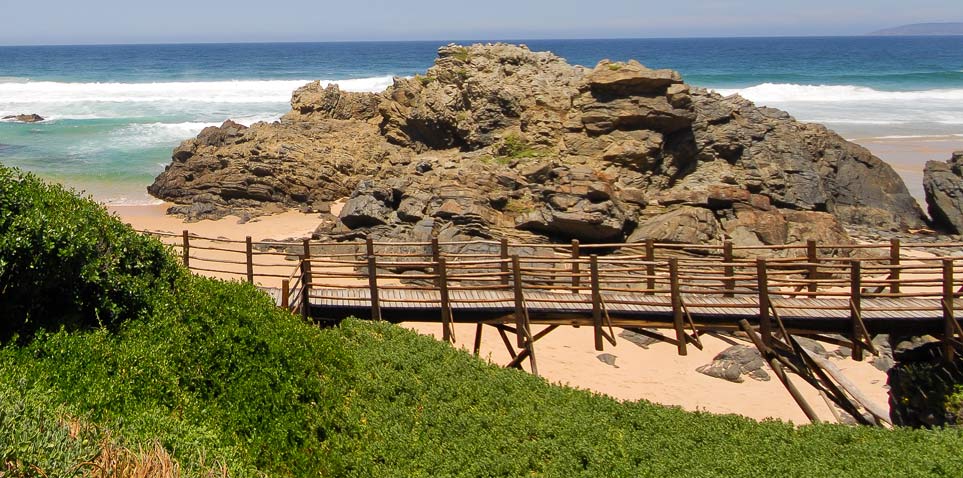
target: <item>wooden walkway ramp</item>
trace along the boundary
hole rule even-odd
[[[717,331],[742,331],[750,338],[777,375],[810,418],[817,419],[784,372],[792,370],[857,419],[865,423],[887,421],[880,407],[867,403],[829,370],[798,345],[796,335],[850,347],[854,360],[876,352],[872,339],[879,334],[932,335],[942,340],[944,356],[949,361],[963,345],[963,331],[957,318],[963,293],[963,244],[901,244],[898,240],[880,244],[818,244],[814,242],[784,246],[737,247],[730,243],[711,245],[641,243],[637,244],[514,244],[503,241],[380,243],[374,242],[259,242],[205,238],[184,234],[157,234],[180,248],[185,265],[198,272],[223,277],[239,277],[256,284],[270,294],[278,304],[315,321],[337,321],[347,317],[396,322],[438,322],[444,339],[454,341],[454,324],[475,324],[475,353],[485,327],[494,328],[502,338],[516,368],[526,359],[536,374],[534,343],[561,326],[591,326],[597,351],[617,342],[614,328],[621,327],[671,343],[685,356],[690,345],[701,349],[700,335]]]

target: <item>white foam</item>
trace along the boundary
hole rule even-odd
[[[75,103],[143,103],[166,102],[215,103],[227,104],[236,103],[287,103],[293,91],[308,82],[308,80],[245,80],[237,81],[139,83],[72,83],[41,81],[14,81],[0,82],[0,106],[29,104],[33,105]],[[337,84],[345,91],[372,92],[382,91],[393,82],[392,76],[339,80],[323,80],[322,85]]]
[[[187,122],[180,123],[136,123],[125,126],[112,133],[111,142],[117,147],[119,143],[130,143],[134,146],[139,146],[175,144],[180,141],[195,136],[206,127],[219,125],[221,123]]]
[[[740,89],[716,89],[718,93],[727,96],[733,94],[738,94],[749,100],[760,103],[833,102],[854,102],[867,101],[871,102],[890,101],[919,101],[932,100],[955,101],[963,100],[963,89],[939,89],[915,91],[884,91],[862,86],[844,85],[811,85],[767,83]]]

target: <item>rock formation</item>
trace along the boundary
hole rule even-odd
[[[924,170],[924,184],[925,197],[930,215],[936,226],[949,232],[957,234],[963,234],[963,151],[953,152],[951,159],[947,162],[927,161]]]
[[[711,363],[698,367],[695,371],[709,376],[737,383],[742,383],[745,375],[756,381],[767,381],[771,379],[765,369],[766,364],[760,353],[754,348],[743,345],[733,345],[715,356]]]
[[[822,126],[799,123],[782,111],[758,107],[738,96],[726,97],[684,84],[676,71],[650,69],[634,61],[624,63],[600,62],[594,69],[572,66],[548,52],[532,52],[522,45],[443,46],[433,67],[423,76],[397,79],[384,93],[349,93],[314,82],[294,91],[291,111],[275,124],[258,123],[247,128],[229,121],[218,128],[210,128],[175,149],[172,162],[148,190],[156,196],[179,204],[172,211],[200,219],[240,211],[256,213],[294,206],[322,212],[331,201],[349,197],[338,219],[320,227],[319,235],[348,237],[363,232],[389,238],[421,238],[445,231],[451,237],[537,236],[547,240],[606,242],[657,240],[680,242],[733,240],[740,244],[787,244],[813,238],[835,242],[848,241],[845,224],[864,224],[895,230],[921,226],[923,214],[895,172],[865,149],[847,142]]]
[[[1,119],[17,122],[28,123],[34,123],[42,121],[46,119],[36,114],[20,114],[18,115],[13,115],[5,116]]]

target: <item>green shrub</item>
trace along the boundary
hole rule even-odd
[[[95,429],[78,420],[70,420],[47,395],[26,387],[24,381],[14,383],[5,383],[0,389],[0,476],[6,476],[5,471],[13,476],[32,477],[53,476],[80,476],[79,464],[93,460],[97,454],[102,437]]]
[[[184,278],[178,295],[167,298],[149,318],[127,321],[115,332],[102,329],[86,332],[39,334],[29,346],[8,348],[13,360],[29,378],[32,388],[49,387],[76,412],[144,444],[158,439],[182,464],[196,464],[214,458],[227,464],[233,476],[250,476],[260,469],[282,475],[316,474],[322,465],[326,438],[334,432],[326,415],[339,399],[335,394],[340,388],[333,377],[351,370],[336,337],[322,337],[319,330],[274,305],[270,298],[246,284],[221,282],[204,278]]]
[[[280,309],[252,286],[167,272],[173,262],[155,242],[137,239],[114,219],[100,216],[87,201],[58,196],[58,189],[37,188],[36,180],[7,177],[2,199],[5,205],[4,230],[28,242],[10,250],[29,250],[29,241],[54,237],[67,243],[79,264],[63,278],[50,271],[34,271],[36,281],[48,280],[67,288],[91,282],[84,260],[97,264],[102,276],[126,279],[134,300],[120,301],[106,288],[97,301],[80,303],[96,317],[119,317],[110,327],[71,329],[44,327],[28,339],[0,346],[0,458],[15,476],[31,476],[29,463],[40,463],[55,476],[70,476],[74,465],[93,454],[88,442],[70,441],[62,416],[81,417],[100,428],[117,432],[129,449],[158,443],[178,460],[186,476],[207,476],[210,463],[224,463],[231,476],[709,476],[963,476],[963,430],[889,430],[823,425],[795,428],[789,424],[688,412],[643,401],[624,403],[588,392],[553,385],[520,371],[500,369],[437,341],[389,324],[346,320],[337,328],[321,330]],[[41,220],[47,210],[37,204],[64,206],[60,216],[82,238],[76,249]],[[153,259],[138,276],[122,257],[109,260],[87,249],[118,255],[117,240],[128,248],[125,256]],[[99,236],[71,221],[96,220],[113,235]],[[109,237],[108,245],[95,246],[97,237]],[[57,316],[49,317],[50,324],[66,323]],[[37,236],[21,235],[16,231],[37,231]],[[40,200],[52,194],[58,201]]]
[[[164,246],[155,240],[144,237],[110,216],[102,207],[91,201],[81,200],[63,187],[46,185],[34,176],[0,166],[0,341],[5,341],[18,334],[25,338],[39,329],[88,328],[102,325],[113,327],[122,321],[142,313],[148,308],[152,296],[170,287],[179,270]]]
[[[501,157],[511,159],[520,159],[533,158],[542,156],[544,152],[532,146],[525,140],[519,136],[514,134],[510,134],[503,139],[498,151]]]

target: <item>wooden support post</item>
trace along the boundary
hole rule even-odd
[[[484,328],[484,324],[479,321],[476,325],[475,337],[474,342],[473,353],[477,358],[480,353],[481,344],[482,340],[482,336]]]
[[[520,260],[518,255],[511,256],[512,270],[512,276],[514,284],[515,318],[517,346],[522,347],[525,341],[522,329],[524,322],[525,309],[522,284],[522,279],[520,265]]]
[[[603,343],[602,316],[602,301],[600,287],[598,259],[598,255],[592,254],[590,257],[590,277],[592,302],[594,334],[594,343],[596,351],[602,351],[604,347]]]
[[[799,391],[790,380],[784,369],[778,359],[774,357],[771,349],[761,341],[746,319],[739,322],[740,327],[747,335],[767,361],[774,372],[783,384],[792,397],[812,423],[818,423],[819,419],[813,408],[808,403]]]
[[[757,280],[759,311],[759,328],[762,338],[762,342],[766,347],[771,347],[773,339],[770,311],[771,308],[768,281],[768,271],[766,259],[762,258],[757,258]]]
[[[507,238],[503,238],[500,242],[500,256],[501,260],[502,284],[506,286],[510,284],[512,279],[509,275],[509,244]]]
[[[374,246],[372,238],[369,235],[366,239],[366,248],[369,288],[371,303],[371,316],[372,320],[380,321],[382,319],[381,315],[380,306],[379,294],[377,282],[377,260],[374,251]]]
[[[189,234],[188,230],[183,230],[182,235],[182,244],[183,262],[184,266],[189,269],[190,265],[190,253]]]
[[[312,274],[310,258],[306,257],[302,259],[301,264],[302,273],[301,280],[302,293],[301,300],[301,308],[302,318],[307,319],[310,315],[310,310],[311,306],[310,301],[310,293],[312,278]]]
[[[900,249],[900,239],[896,238],[892,238],[890,242],[890,265],[894,266],[890,274],[890,292],[895,294],[900,292],[900,286],[899,282],[900,278],[900,257],[901,254]]]
[[[253,245],[251,236],[246,236],[246,272],[248,284],[249,283],[253,284],[254,280],[253,250]]]
[[[645,251],[646,261],[649,263],[646,267],[646,275],[648,276],[646,282],[647,294],[650,295],[654,294],[654,290],[656,286],[655,275],[655,245],[653,239],[647,239],[645,243]]]
[[[853,360],[861,361],[863,358],[863,347],[861,341],[862,332],[861,323],[861,301],[862,297],[861,274],[861,262],[858,260],[851,261],[850,273],[851,285],[850,289],[851,317],[852,351],[851,355]]]
[[[288,279],[283,279],[281,286],[281,307],[289,310],[290,290],[290,284]]]
[[[439,285],[441,314],[443,333],[443,340],[449,342],[453,342],[452,325],[452,320],[449,293],[448,286],[446,260],[440,257],[437,265],[438,269],[439,279],[438,283]]]
[[[809,263],[807,277],[810,282],[807,287],[808,292],[816,292],[818,289],[818,284],[815,282],[818,277],[818,260],[819,262],[817,244],[815,240],[807,240],[807,262]]]
[[[308,260],[311,258],[310,239],[304,239],[302,243],[303,251],[303,259]]]
[[[723,281],[723,285],[726,290],[724,294],[725,297],[734,297],[734,292],[731,292],[735,289],[736,283],[734,277],[734,268],[731,264],[734,262],[733,246],[732,242],[728,240],[724,242],[723,249],[723,260],[727,265],[724,266],[724,275],[728,278]]]
[[[440,249],[439,242],[437,237],[432,237],[431,244],[431,260],[434,265],[433,267],[433,271],[436,276],[434,280],[436,287],[441,287],[441,281],[439,268],[440,260]]]
[[[955,357],[955,349],[953,343],[954,337],[959,325],[955,322],[954,299],[954,259],[944,259],[942,262],[942,270],[943,296],[942,300],[944,324],[943,358],[946,363],[952,363]]]
[[[673,323],[676,336],[678,354],[682,356],[687,355],[687,341],[684,328],[681,289],[679,274],[679,266],[677,257],[669,259],[670,277],[670,296],[673,313]]]
[[[578,262],[580,258],[580,242],[576,239],[571,240],[571,257],[572,261],[571,270],[572,276],[571,280],[572,286],[572,294],[579,294],[580,280],[580,266]]]

